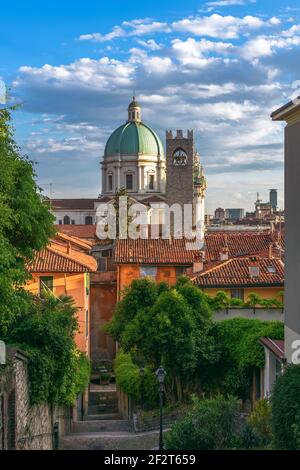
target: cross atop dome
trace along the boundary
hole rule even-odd
[[[139,104],[136,100],[135,96],[133,96],[132,100],[129,105],[128,108],[128,122],[141,122],[141,108]]]

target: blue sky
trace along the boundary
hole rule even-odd
[[[297,1],[214,0],[206,2],[177,0],[160,2],[121,1],[105,2],[86,0],[82,2],[60,1],[44,2],[28,0],[2,4],[0,27],[0,76],[10,88],[12,99],[22,103],[22,109],[14,113],[17,140],[23,150],[36,162],[39,183],[48,191],[48,183],[53,182],[54,197],[96,197],[100,190],[100,160],[106,141],[112,130],[126,120],[126,108],[134,88],[142,105],[143,119],[156,130],[163,140],[166,129],[194,128],[199,150],[208,180],[207,211],[211,213],[218,206],[252,209],[257,190],[266,201],[269,187],[278,187],[280,196],[279,203],[283,207],[283,125],[270,122],[269,113],[298,93],[300,75],[300,11]]]

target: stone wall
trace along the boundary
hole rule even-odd
[[[71,423],[71,410],[66,407],[52,407],[47,404],[30,405],[29,392],[29,386],[27,362],[27,358],[25,354],[15,349],[8,349],[8,362],[6,366],[1,366],[0,396],[2,405],[3,412],[0,417],[0,425],[2,436],[3,449],[34,450],[49,450],[53,449],[55,445],[54,432],[54,425],[58,422],[58,431],[60,436],[70,431]]]

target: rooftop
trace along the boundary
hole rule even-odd
[[[29,272],[34,273],[77,273],[92,272],[97,270],[97,263],[95,259],[86,252],[91,249],[83,242],[81,243],[77,238],[73,239],[73,237],[65,237],[58,234],[49,244],[47,247],[37,253],[34,261],[28,268]]]
[[[98,197],[93,199],[89,198],[90,199],[77,198],[79,199],[51,199],[50,203],[53,208],[57,210],[61,209],[64,210],[90,210],[94,209],[94,203],[99,201]]]
[[[268,286],[279,287],[284,285],[284,267],[283,263],[280,259],[276,258],[248,257],[243,257],[239,258],[232,258],[225,261],[221,261],[216,265],[201,272],[194,277],[195,284],[201,287],[237,287]],[[255,264],[259,269],[259,274],[256,276],[250,276],[250,272],[249,268]]]
[[[264,346],[271,351],[274,355],[280,359],[280,360],[285,359],[285,355],[284,340],[270,339],[272,338],[267,337],[263,337],[258,341]]]
[[[121,239],[116,240],[114,257],[114,261],[116,264],[127,263],[150,264],[162,264],[185,265],[192,265],[195,257],[199,252],[199,248],[195,248],[194,250],[190,250],[187,248],[188,240],[184,239],[166,239],[158,238],[156,239],[125,239],[127,240]]]

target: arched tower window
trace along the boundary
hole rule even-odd
[[[67,225],[71,224],[70,223],[70,217],[67,215],[65,215],[63,219],[63,223]]]
[[[85,224],[87,225],[91,225],[93,224],[93,220],[92,216],[86,216],[85,219]]]

